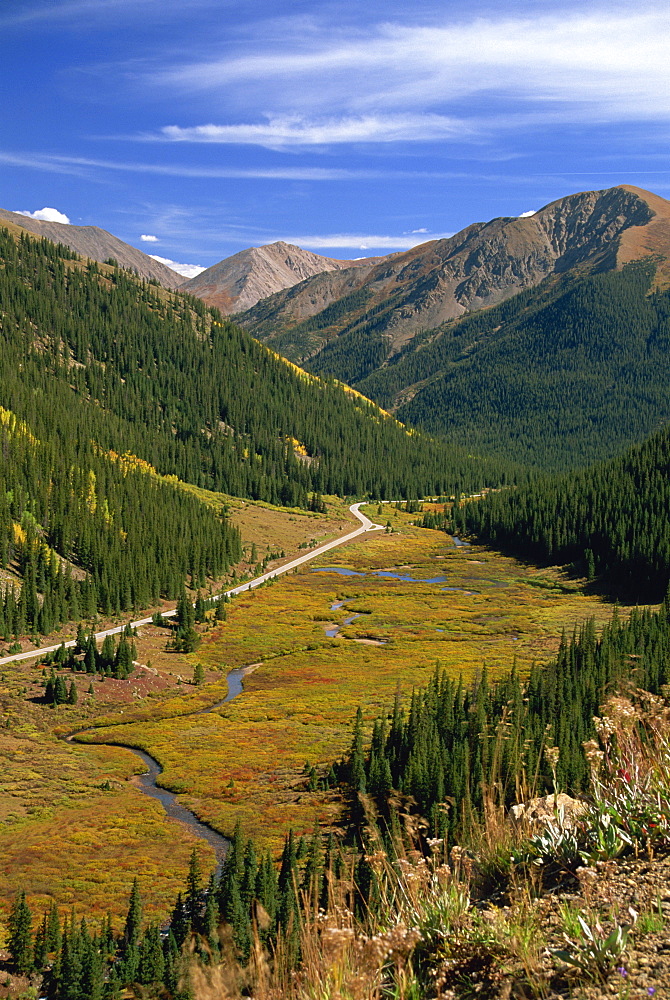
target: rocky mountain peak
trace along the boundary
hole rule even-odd
[[[217,263],[183,285],[184,290],[218,307],[225,313],[239,312],[250,308],[260,300],[279,291],[291,288],[305,280],[326,272],[341,270],[377,262],[384,258],[369,258],[358,261],[342,260],[323,256],[283,241],[276,242],[243,250]]]
[[[632,260],[653,254],[657,259],[657,281],[670,282],[670,202],[632,186],[618,186],[607,190],[581,192],[556,200],[527,217],[494,219],[486,223],[475,223],[450,238],[428,242],[357,272],[347,271],[317,276],[295,289],[258,306],[242,319],[244,324],[254,334],[270,342],[279,337],[283,351],[293,360],[302,360],[315,354],[344,329],[351,329],[372,307],[375,311],[374,336],[384,335],[390,357],[421,330],[430,330],[469,311],[494,305],[541,282],[546,277],[580,267],[592,270],[613,270]],[[301,333],[292,349],[290,331],[338,301],[356,302],[352,308],[337,309],[337,325],[320,324],[318,334],[312,333],[308,344]]]

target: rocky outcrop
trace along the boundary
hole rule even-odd
[[[521,803],[511,807],[510,812],[510,817],[515,824],[540,827],[558,823],[563,829],[571,829],[585,812],[587,808],[586,803],[561,792],[532,799],[525,803]]]
[[[344,269],[365,267],[386,258],[366,258],[359,261],[341,260],[322,256],[281,241],[272,244],[246,249],[214,265],[184,284],[181,289],[217,307],[225,314],[247,310],[263,299],[279,291],[291,288],[303,281],[320,274]]]

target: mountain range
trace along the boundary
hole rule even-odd
[[[225,314],[241,312],[252,307],[260,300],[275,293],[292,287],[319,274],[348,269],[366,269],[387,258],[383,257],[364,258],[357,260],[343,260],[322,256],[283,241],[279,241],[268,245],[246,249],[214,265],[188,281],[182,286],[183,290],[204,300],[209,304],[217,307]]]
[[[336,338],[365,330],[384,340],[384,360],[397,354],[413,337],[477,309],[492,306],[543,281],[547,276],[577,269],[612,270],[652,252],[666,253],[670,248],[670,204],[656,195],[626,185],[603,191],[591,191],[563,197],[525,218],[498,218],[486,223],[475,223],[450,238],[431,241],[367,267],[319,275],[260,302],[238,318],[244,327],[292,360],[323,369],[319,353]]]
[[[430,242],[375,265],[322,274],[263,300],[236,319],[255,336],[315,374],[340,378],[405,421],[478,452],[549,469],[569,468],[612,456],[660,428],[670,417],[666,316],[670,278],[670,203],[638,188],[624,186],[566,196],[526,218],[505,218],[471,226],[450,239]]]
[[[555,471],[613,456],[670,422],[667,311],[670,280],[670,202],[639,188],[620,186],[565,196],[527,217],[477,222],[449,239],[429,241],[406,252],[352,261],[324,257],[283,242],[240,251],[187,282],[151,258],[100,229],[41,222],[14,213],[0,212],[0,220],[65,244],[97,260],[114,259],[139,275],[194,295],[226,314],[236,310],[235,320],[269,347],[313,374],[345,382],[403,422],[417,426],[475,454]]]

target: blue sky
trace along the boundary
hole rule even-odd
[[[670,11],[667,2],[611,3],[529,0],[416,0],[410,3],[220,0],[0,0],[0,123],[1,207],[29,212],[50,208],[76,225],[97,224],[147,252],[181,264],[207,266],[243,248],[282,239],[333,257],[350,258],[399,250],[496,216],[523,214],[574,191],[630,183],[670,197]]]

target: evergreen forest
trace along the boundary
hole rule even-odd
[[[26,423],[38,438],[94,440],[103,451],[130,452],[153,466],[161,474],[232,495],[306,507],[309,493],[390,497],[447,493],[509,478],[508,466],[471,457],[465,450],[445,446],[422,434],[410,432],[365,399],[332,382],[319,381],[288,364],[198,299],[168,292],[117,267],[79,262],[68,249],[23,235],[16,242],[7,231],[0,242],[0,309],[3,337],[0,379],[5,407]]]
[[[24,581],[20,588],[7,585],[0,596],[0,634],[6,638],[27,634],[48,634],[68,620],[123,613],[177,597],[186,579],[194,589],[222,576],[241,556],[238,532],[194,497],[177,488],[175,479],[231,494],[291,506],[312,507],[319,494],[403,496],[471,488],[483,482],[508,482],[514,473],[500,463],[488,463],[407,430],[371,403],[331,381],[322,382],[295,369],[197,299],[171,293],[116,266],[82,261],[66,247],[4,230],[0,234],[0,361],[1,413],[0,563]]]
[[[670,420],[670,379],[669,342],[670,291],[652,291],[656,267],[652,260],[630,264],[617,272],[582,274],[577,270],[548,278],[537,287],[518,294],[499,305],[475,312],[440,328],[417,334],[391,359],[377,313],[364,316],[304,363],[311,372],[343,379],[401,419],[475,451],[551,472],[578,467],[619,454],[629,445],[640,442]]]
[[[584,470],[540,479],[517,489],[493,492],[477,503],[466,503],[459,515],[466,529],[487,543],[535,563],[572,564],[576,572],[590,579],[600,576],[609,588],[622,596],[641,601],[660,601],[670,578],[670,431],[666,428],[619,457]]]

